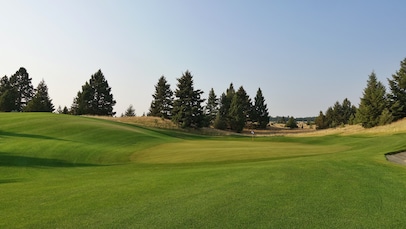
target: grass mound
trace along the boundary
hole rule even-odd
[[[10,163],[10,165],[16,165],[17,163],[36,166],[57,164],[62,165],[107,164],[125,163],[129,161],[129,156],[132,152],[175,139],[167,135],[146,129],[128,125],[83,117],[78,117],[67,115],[61,115],[42,113],[2,113],[0,120],[0,142],[1,146],[0,157],[3,158],[2,164]]]

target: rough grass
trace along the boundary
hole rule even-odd
[[[402,228],[406,223],[404,216],[406,212],[406,168],[386,161],[384,153],[406,149],[405,132],[399,131],[345,135],[336,134],[324,136],[292,137],[258,137],[253,140],[249,137],[206,137],[170,130],[156,130],[98,119],[51,114],[19,114],[0,114],[0,204],[0,228]]]

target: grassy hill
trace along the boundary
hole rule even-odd
[[[40,113],[0,113],[0,126],[0,228],[199,228],[399,228],[406,224],[404,216],[406,212],[406,167],[388,162],[384,157],[385,153],[406,149],[404,122],[395,123],[392,129],[380,130],[355,131],[349,135],[338,132],[331,132],[318,136],[307,135],[299,137],[280,136],[255,138],[238,136],[209,137],[190,134],[175,130],[156,129],[92,118]]]

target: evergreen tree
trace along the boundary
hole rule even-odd
[[[62,114],[63,112],[61,106],[59,105],[56,111],[58,115],[59,114]]]
[[[233,83],[230,83],[229,87],[226,91],[226,96],[222,104],[226,119],[226,122],[227,128],[231,128],[232,117],[230,115],[230,109],[233,98],[235,94],[236,93],[234,88]]]
[[[342,103],[341,108],[342,106],[342,119],[344,124],[352,124],[352,119],[354,119],[357,109],[354,105],[352,105],[350,101],[346,98],[345,98]]]
[[[150,107],[148,116],[160,117],[168,119],[170,119],[172,114],[173,104],[173,93],[170,88],[170,84],[168,84],[166,78],[163,76],[161,76],[158,82],[156,86],[155,84],[155,93],[153,96],[153,100]]]
[[[389,103],[393,118],[395,121],[400,119],[406,117],[406,57],[400,64],[400,69],[396,73],[392,75],[392,79],[388,79],[390,90],[391,91],[388,95]]]
[[[62,111],[62,114],[68,114],[71,112],[69,110],[65,105]]]
[[[261,128],[266,128],[269,122],[269,115],[267,105],[265,104],[265,100],[262,94],[262,92],[260,88],[258,88],[256,96],[254,100],[254,105],[251,119],[253,119],[250,121],[258,123],[258,127]]]
[[[334,111],[332,107],[329,107],[326,112],[325,119],[326,123],[325,123],[327,126],[327,128],[331,128],[336,127],[335,118],[335,116]]]
[[[243,87],[241,86],[237,92],[235,94],[232,100],[230,107],[229,115],[230,119],[230,126],[232,130],[237,132],[240,133],[243,129],[245,125],[246,124],[247,118],[251,110],[251,102],[248,95],[247,94]]]
[[[223,93],[222,94],[219,101],[219,109],[216,115],[216,117],[213,124],[214,128],[223,130],[227,128],[227,113],[226,108],[224,104],[226,103],[225,101],[227,100],[226,95],[227,94]]]
[[[388,108],[385,108],[379,118],[379,123],[377,124],[382,125],[386,125],[391,123],[394,119],[391,113]]]
[[[345,123],[343,116],[343,109],[341,105],[337,100],[333,107],[333,118],[334,126],[332,127],[336,127],[340,125]]]
[[[82,86],[82,91],[79,91],[74,99],[71,109],[72,114],[76,115],[89,114],[93,114],[90,105],[91,107],[91,102],[93,98],[94,94],[94,92],[88,82],[84,82],[86,83]]]
[[[193,81],[193,77],[188,70],[178,80],[177,88],[175,92],[175,98],[173,108],[173,115],[172,119],[174,123],[178,124],[181,128],[188,128],[192,127],[194,128],[198,128],[202,127],[204,119],[203,110],[201,104],[205,100],[200,98],[202,93],[204,93],[200,90],[194,90]]]
[[[54,107],[50,98],[48,94],[48,88],[44,80],[42,80],[37,87],[35,95],[32,100],[29,101],[27,105],[24,109],[24,111],[31,112],[52,112],[54,111]]]
[[[0,79],[0,111],[5,112],[16,111],[17,107],[16,102],[18,97],[18,93],[16,89],[12,87],[10,82],[7,76],[4,76],[4,77]]]
[[[219,108],[219,104],[218,99],[215,93],[213,88],[212,87],[209,93],[207,103],[205,109],[205,115],[207,116],[209,125],[210,124],[213,124],[218,112]]]
[[[326,120],[326,116],[324,115],[322,111],[321,110],[318,117],[316,117],[315,121],[316,129],[325,129],[329,127],[329,126]]]
[[[337,101],[333,106],[328,108],[325,117],[323,114],[323,124],[319,122],[318,128],[320,129],[329,128],[334,128],[340,125],[344,125],[347,124],[352,123],[354,119],[356,111],[356,107],[352,105],[350,101],[347,98],[343,100],[342,104],[341,104]],[[322,112],[319,116],[321,120],[321,118]]]
[[[34,88],[31,81],[33,79],[29,78],[29,75],[25,68],[21,67],[15,74],[10,77],[10,84],[12,88],[14,88],[17,93],[17,98],[15,101],[16,110],[19,111],[23,111],[28,102],[33,98],[34,92]]]
[[[92,75],[89,81],[85,83],[82,87],[82,91],[79,91],[75,99],[71,109],[73,114],[80,115],[84,114],[113,116],[116,112],[113,112],[113,107],[116,103],[111,92],[111,89],[101,70],[99,70],[94,74]]]
[[[286,128],[287,127],[291,129],[298,128],[297,122],[296,121],[294,117],[292,115],[292,118],[291,116],[286,124]]]
[[[134,117],[135,115],[135,109],[134,109],[132,104],[130,105],[129,106],[125,112],[124,116],[127,117]]]
[[[378,125],[380,121],[380,117],[384,110],[387,106],[387,99],[385,93],[385,88],[383,84],[377,80],[377,78],[374,72],[372,72],[369,77],[367,82],[367,86],[364,90],[363,96],[361,99],[360,105],[356,115],[357,119],[362,125],[362,126],[366,128],[370,128]]]

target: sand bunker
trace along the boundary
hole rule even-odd
[[[388,161],[389,161],[400,164],[406,165],[406,152],[400,152],[402,153],[387,154],[385,155]]]

